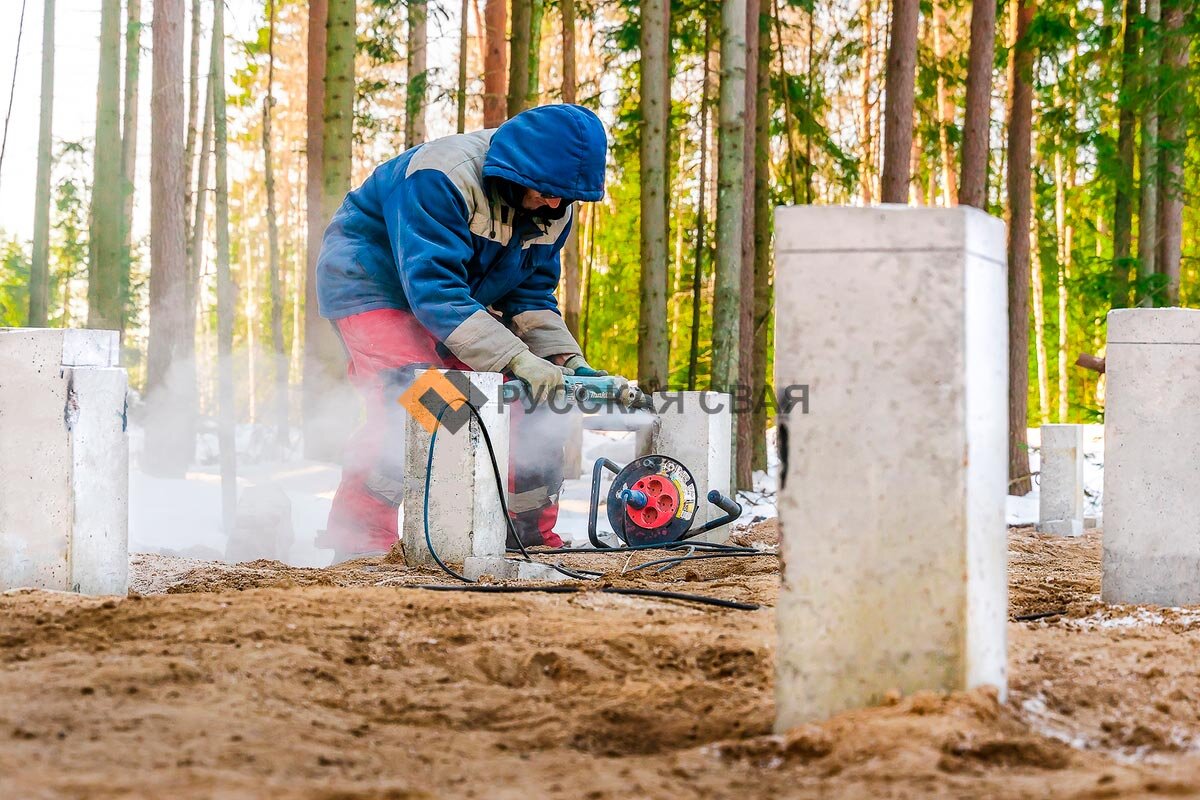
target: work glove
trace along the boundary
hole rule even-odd
[[[564,391],[564,373],[563,369],[546,360],[535,355],[530,350],[524,350],[514,356],[507,366],[505,370],[526,384],[533,398],[540,401],[549,399],[554,392]]]
[[[610,373],[604,370],[598,370],[590,366],[582,355],[577,354],[572,356],[564,363],[563,368],[566,374],[574,375],[580,377],[601,377],[606,376]]]

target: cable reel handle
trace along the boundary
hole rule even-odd
[[[741,504],[729,497],[724,495],[718,490],[714,489],[709,492],[707,496],[708,501],[735,519],[741,515],[743,509]]]

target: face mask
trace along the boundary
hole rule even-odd
[[[557,208],[544,206],[536,210],[528,210],[523,207],[523,203],[526,187],[504,179],[493,178],[497,193],[502,201],[515,210],[518,215],[527,217],[540,221],[551,221],[563,218],[571,203],[564,198]]]

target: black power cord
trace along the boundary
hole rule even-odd
[[[436,416],[435,426],[432,432],[427,458],[423,505],[423,526],[427,547],[436,564],[450,576],[465,583],[472,584],[476,582],[450,568],[439,556],[433,544],[429,524],[429,499],[432,476],[432,466],[435,450],[437,435],[442,426],[442,418],[452,407],[446,403]],[[463,405],[477,421],[487,449],[499,495],[502,516],[509,532],[517,543],[524,561],[541,565],[530,557],[521,539],[509,514],[505,494],[505,485],[501,476],[493,445],[486,424],[476,408],[467,401]],[[564,575],[579,580],[589,580],[602,574],[570,570],[559,565],[547,565]]]
[[[441,559],[432,543],[428,512],[433,460],[437,435],[442,426],[442,418],[451,409],[447,403],[437,415],[427,457],[423,509],[423,525],[427,547],[436,564],[447,574],[467,585],[416,585],[412,587],[436,591],[470,591],[486,593],[513,593],[530,592],[573,593],[586,590],[578,585],[514,586],[480,584],[453,570]],[[759,605],[699,595],[658,590],[612,587],[604,587],[598,590],[603,593],[677,600],[740,610],[757,610]],[[534,561],[518,535],[508,511],[504,484],[487,427],[477,409],[469,403],[463,403],[477,421],[487,449],[498,491],[503,518],[525,561],[540,564],[544,562]],[[548,566],[565,575],[580,580],[591,580],[603,574],[589,571],[576,571],[554,564]],[[652,547],[635,545],[620,549],[630,550],[647,549],[672,549],[658,544]],[[712,543],[684,543],[685,548]],[[580,552],[598,552],[582,548],[570,550]],[[714,545],[720,548],[729,547],[724,545]],[[744,551],[752,548],[736,548]]]
[[[758,557],[777,556],[777,553],[771,552],[758,551],[752,552],[700,553],[658,559],[643,563],[625,570],[627,572],[636,572],[653,566],[662,565],[657,571],[661,573],[682,563],[700,560],[719,558]]]
[[[603,587],[596,590],[590,590],[586,587],[574,584],[528,585],[474,584],[411,584],[399,585],[400,588],[447,592],[469,592],[503,594],[514,593],[542,593],[565,594],[585,593],[592,591],[602,593],[682,601],[738,610],[757,610],[762,607],[757,604],[728,600],[708,596],[651,589],[616,587]]]

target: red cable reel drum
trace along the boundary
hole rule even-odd
[[[617,473],[607,495],[608,520],[614,531],[629,545],[644,545],[663,544],[680,540],[691,528],[697,512],[697,487],[691,472],[681,463],[664,455],[648,455],[636,459]]]

